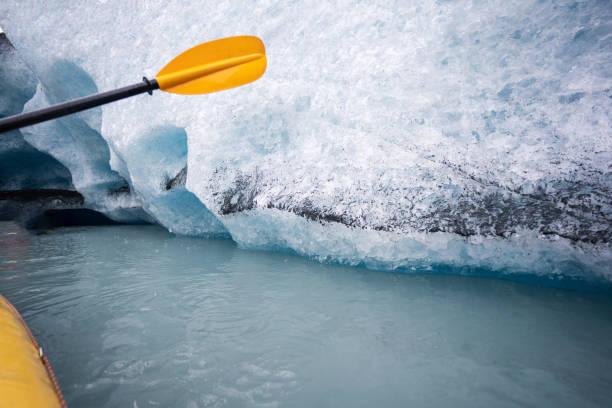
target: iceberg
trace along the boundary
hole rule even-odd
[[[26,141],[70,170],[75,188],[84,195],[86,204],[118,221],[153,221],[176,233],[201,236],[229,236],[242,247],[291,251],[320,260],[392,270],[426,270],[429,266],[442,264],[477,274],[477,268],[491,269],[504,276],[568,277],[612,283],[612,170],[612,10],[607,2],[531,1],[471,1],[375,2],[344,0],[333,5],[312,1],[285,3],[222,1],[188,4],[175,0],[134,4],[119,1],[75,2],[68,11],[62,1],[25,1],[0,4],[0,22],[39,85],[24,107],[29,110],[70,97],[130,84],[145,74],[150,77],[177,53],[203,41],[239,34],[258,35],[267,46],[268,70],[260,80],[247,86],[207,96],[143,95],[53,122],[22,130]],[[2,89],[3,101],[14,92]]]

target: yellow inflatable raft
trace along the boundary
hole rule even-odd
[[[66,407],[64,400],[48,360],[37,343],[23,319],[14,307],[7,299],[0,295],[0,408],[11,408]]]

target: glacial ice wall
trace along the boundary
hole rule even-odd
[[[34,72],[44,81],[59,61],[68,61],[90,76],[99,91],[136,82],[143,73],[152,77],[175,54],[202,41],[238,34],[255,34],[265,41],[269,63],[265,76],[249,86],[201,97],[166,95],[140,96],[101,108],[101,117],[83,119],[111,145],[111,167],[131,183],[149,214],[170,229],[191,233],[228,230],[234,240],[246,247],[287,249],[320,259],[389,269],[441,263],[530,273],[612,279],[610,244],[612,211],[612,8],[608,1],[339,1],[333,2],[151,1],[138,4],[119,1],[74,1],[68,10],[62,1],[25,1],[0,4],[0,21]],[[187,164],[178,159],[169,171],[133,170],[134,166],[155,167],[156,160],[144,166],[147,155],[139,140],[169,126],[184,130],[188,141]],[[187,168],[185,191],[198,197],[203,215],[189,216],[192,210],[179,199],[170,207],[157,200],[164,195],[162,174],[180,170]],[[204,216],[204,226],[191,228]]]
[[[20,129],[25,139],[38,150],[50,154],[70,170],[74,186],[83,196],[87,207],[103,212],[116,221],[136,221],[142,218],[139,200],[131,194],[128,182],[110,167],[110,151],[107,143],[100,133],[101,119],[101,109],[92,109],[87,111]],[[97,92],[97,88],[93,80],[81,69],[71,61],[58,59],[43,73],[38,75],[39,81],[35,95],[25,104],[24,111],[38,109],[67,100]],[[68,87],[63,85],[70,82]]]
[[[133,143],[128,156],[123,157],[120,151],[112,150],[100,133],[102,111],[98,108],[29,127],[0,134],[0,191],[0,218],[18,217],[29,224],[46,209],[82,207],[96,210],[119,222],[154,222],[167,227],[171,231],[189,235],[228,236],[224,227],[193,194],[185,189],[187,158],[187,135],[183,129],[170,126],[152,129]],[[38,77],[22,61],[19,53],[2,32],[0,42],[0,116],[6,116],[43,107],[99,91],[91,77],[70,60],[58,59]]]
[[[24,138],[19,129],[10,132],[0,133],[0,191],[30,190],[42,188],[53,189],[73,189],[70,172],[52,156],[39,151],[29,144]],[[5,117],[22,112],[25,104],[32,98],[35,93],[38,82],[35,76],[24,63],[4,33],[0,30],[0,117]]]

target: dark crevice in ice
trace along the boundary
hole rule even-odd
[[[170,179],[171,178],[166,179],[164,184],[164,188],[166,191],[175,188],[180,187],[184,187],[186,183],[187,171],[187,167],[186,165],[183,169],[172,178]]]
[[[35,189],[51,189],[74,190],[71,174],[67,168],[52,156],[36,149],[25,141],[20,131],[16,130],[10,132],[0,133],[0,190]]]
[[[513,191],[490,180],[484,180],[467,177],[484,187],[476,188],[465,188],[452,199],[442,196],[423,209],[408,201],[395,203],[369,201],[361,207],[367,209],[359,213],[348,211],[338,211],[336,206],[319,203],[310,198],[298,198],[286,193],[270,196],[267,184],[262,183],[262,175],[256,172],[252,175],[242,175],[235,180],[233,188],[212,194],[220,204],[220,212],[224,215],[242,212],[262,207],[290,212],[313,221],[340,223],[350,227],[402,233],[415,232],[446,232],[466,237],[479,236],[494,236],[508,238],[524,229],[535,231],[545,236],[559,236],[575,242],[596,243],[608,243],[612,241],[612,229],[607,210],[612,207],[612,192],[604,185],[589,182],[584,180],[556,181],[527,193],[519,190]],[[378,195],[392,199],[392,195],[381,185]],[[257,204],[258,195],[267,193],[265,203]],[[342,202],[346,197],[339,196],[329,201],[333,203]],[[372,197],[372,190],[363,191],[363,197]],[[406,188],[406,196],[411,188]]]
[[[84,197],[76,191],[53,189],[31,189],[29,190],[0,190],[0,220],[4,221],[11,220],[17,221],[29,229],[46,229],[64,226],[109,225],[119,224],[101,213],[84,207]]]
[[[46,229],[67,226],[82,226],[105,225],[114,225],[119,224],[100,213],[93,210],[81,208],[75,209],[52,209],[44,211],[43,213],[31,219],[26,222],[26,227],[30,229]]]
[[[30,189],[28,190],[4,190],[0,191],[0,220],[16,220],[24,223],[50,209],[66,209],[79,208],[83,206],[84,202],[83,196],[78,192],[71,190],[49,189]]]
[[[59,200],[67,205],[82,205],[84,201],[82,195],[76,191],[72,190],[50,189],[30,189],[28,190],[0,190],[0,201],[6,201],[8,200],[25,202],[32,201],[43,201],[51,199]]]
[[[226,215],[249,210],[255,208],[254,199],[258,193],[257,186],[258,172],[253,175],[245,175],[236,179],[234,183],[235,187],[221,193],[222,201],[221,209],[221,214]]]

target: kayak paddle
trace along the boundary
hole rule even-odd
[[[259,38],[252,36],[236,36],[203,43],[184,52],[173,59],[151,81],[144,76],[142,82],[114,90],[84,97],[65,102],[45,108],[0,119],[0,133],[22,127],[39,123],[146,92],[152,94],[153,90],[160,89],[166,92],[181,94],[202,94],[215,92],[243,85],[256,80],[262,76],[266,68],[266,60],[264,44]]]

